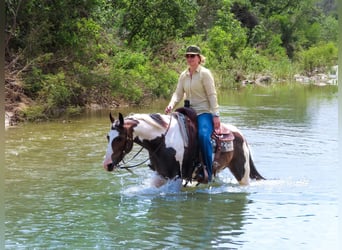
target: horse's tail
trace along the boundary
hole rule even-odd
[[[255,166],[254,162],[252,158],[251,151],[248,145],[249,154],[249,158],[250,172],[250,178],[252,179],[261,180],[265,180],[265,179],[257,170]]]

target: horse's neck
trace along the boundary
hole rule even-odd
[[[164,137],[165,135],[165,140],[166,142],[182,140],[179,126],[178,121],[177,119],[171,116],[168,116],[164,115],[163,118],[167,122],[168,126],[164,127],[152,124],[143,120],[139,119],[139,124],[135,127],[133,132],[134,138],[138,138],[141,141],[145,140],[148,141],[152,141],[156,139],[157,138]]]
[[[133,132],[133,136],[134,138],[138,137],[138,139],[142,141],[143,140],[151,141],[152,140],[163,135],[164,131],[163,129],[157,126],[155,126],[143,120],[139,120],[139,124],[134,128]]]

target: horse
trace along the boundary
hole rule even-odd
[[[138,144],[148,151],[150,163],[150,168],[158,174],[164,180],[159,186],[165,183],[167,180],[180,178],[188,183],[196,180],[200,183],[200,179],[197,179],[195,173],[197,169],[194,159],[196,154],[196,148],[189,148],[189,146],[197,144],[190,144],[186,141],[179,117],[174,111],[172,114],[161,114],[157,113],[149,114],[131,114],[125,117],[120,113],[116,121],[110,112],[111,128],[107,136],[108,143],[105,157],[103,163],[104,170],[111,171],[121,167],[119,163],[124,162],[124,158],[132,149],[134,143]],[[240,185],[248,185],[251,179],[261,180],[265,178],[260,175],[256,168],[252,159],[251,152],[246,140],[238,128],[233,125],[220,123],[221,125],[233,133],[233,150],[226,152],[220,152],[218,157],[215,158],[213,169],[213,175],[215,176],[225,168],[229,168],[231,172]]]

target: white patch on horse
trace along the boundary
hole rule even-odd
[[[139,121],[139,123],[134,129],[134,133],[141,141],[145,139],[145,140],[149,140],[149,141],[161,136],[166,130],[165,128],[155,122],[149,115],[143,114],[136,114],[129,117],[127,118],[131,118]],[[151,124],[153,127],[153,129],[151,129]]]
[[[163,130],[157,127],[156,127],[153,129],[150,128],[152,127],[148,124],[144,122],[140,122],[139,125],[134,128],[134,135],[137,136],[140,141],[146,140],[150,141],[157,138],[161,136],[163,132]]]
[[[242,144],[244,154],[245,162],[243,168],[244,166],[245,173],[244,171],[244,175],[242,178],[239,182],[240,185],[248,185],[249,183],[250,168],[250,164],[249,160],[251,156],[250,155],[250,150],[248,145],[241,131],[235,126],[231,124],[221,124],[224,126],[234,133],[237,133],[241,135],[243,139],[243,146]]]
[[[182,165],[184,153],[184,146],[185,146],[181,132],[178,128],[178,120],[174,118],[171,120],[176,122],[171,122],[170,127],[167,134],[166,135],[165,141],[166,147],[173,148],[176,152],[175,159],[179,162],[181,169],[182,167]]]
[[[250,166],[249,160],[250,154],[249,148],[245,140],[243,142],[243,146],[244,156],[246,160],[244,166],[244,168],[245,172],[243,178],[238,182],[242,185],[247,185],[249,184]]]
[[[126,139],[132,143],[132,135],[134,141],[140,140],[146,148],[151,144],[142,141],[149,141],[153,143],[157,142],[161,142],[160,146],[173,150],[163,150],[162,155],[156,154],[157,160],[161,162],[161,168],[166,167],[172,169],[166,169],[166,171],[172,170],[172,173],[166,174],[165,179],[174,179],[178,174],[178,165],[182,174],[182,166],[186,143],[185,143],[178,123],[178,119],[171,115],[151,114],[137,114],[124,118],[119,113],[119,120],[120,124],[130,135]],[[232,157],[222,157],[221,159],[223,162],[221,170],[228,166],[231,168],[231,171],[238,181],[240,185],[248,185],[251,177],[257,179],[265,179],[256,171],[254,164],[250,164],[252,161],[251,156],[251,152],[247,143],[240,130],[233,125],[228,124],[224,124],[224,127],[235,133],[235,136],[238,137],[238,151],[234,152],[238,160],[232,163]],[[108,134],[109,140],[107,147],[105,158],[103,162],[105,169],[109,171],[113,170],[112,157],[120,156],[114,160],[119,161],[125,154],[129,152],[131,148],[126,151],[127,147],[123,143],[127,141],[118,142],[122,152],[116,152],[112,150],[113,140],[119,136],[119,132],[115,129],[114,124]],[[157,179],[154,183],[155,186],[165,185],[164,181]],[[165,175],[165,169],[161,169],[156,168],[156,170]],[[245,159],[243,166],[238,163]],[[163,163],[162,161],[167,159],[169,162]],[[163,160],[164,153],[168,155]],[[114,121],[113,117],[110,117],[112,122]],[[159,150],[159,148],[155,148],[151,150]],[[186,179],[192,176],[185,176]],[[119,124],[117,120],[115,124]],[[249,175],[253,172],[253,176]],[[242,138],[242,145],[240,144]],[[117,165],[119,162],[115,162]],[[174,157],[173,159],[169,157]]]
[[[161,115],[162,119],[167,123],[170,123],[167,128],[160,125],[148,116],[144,115],[139,115],[141,116],[134,115],[133,119],[139,120],[139,125],[134,128],[134,134],[141,140],[152,140],[165,134],[165,144],[167,148],[172,148],[177,152],[175,157],[181,166],[184,152],[184,143],[181,135],[179,129],[175,128],[178,126],[177,120],[173,117],[169,115]],[[151,129],[151,125],[153,125],[154,129]]]
[[[112,157],[113,152],[112,148],[111,143],[114,139],[115,138],[119,135],[118,131],[116,130],[111,129],[108,134],[109,138],[109,142],[107,146],[106,154],[103,162],[103,166],[105,167],[112,162],[111,155]]]

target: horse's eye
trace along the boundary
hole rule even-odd
[[[113,139],[113,142],[121,142],[122,140],[122,138],[121,137],[117,137]]]
[[[108,134],[106,137],[108,142],[109,142],[110,137],[109,136]]]

